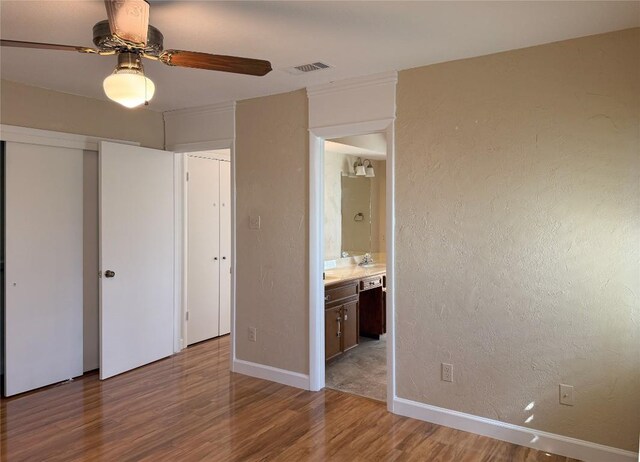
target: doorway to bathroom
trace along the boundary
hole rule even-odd
[[[384,133],[361,134],[324,140],[323,247],[324,318],[325,336],[325,387],[382,401],[386,399],[387,377],[386,336],[386,161],[387,141]]]
[[[309,390],[316,391],[325,388],[327,356],[326,340],[329,328],[340,328],[340,338],[345,321],[348,329],[354,317],[350,312],[354,305],[343,304],[341,323],[337,322],[337,311],[334,322],[327,322],[327,301],[336,301],[354,295],[352,291],[357,290],[358,302],[362,303],[361,297],[376,293],[380,287],[384,288],[384,308],[377,311],[383,319],[386,366],[386,397],[387,409],[393,412],[396,398],[395,369],[395,298],[394,257],[395,215],[394,146],[397,72],[386,73],[306,88],[309,104],[309,320]],[[365,159],[371,160],[375,176],[384,170],[385,178],[384,265],[376,261],[375,252],[370,251],[374,260],[373,264],[383,266],[384,277],[375,274],[359,279],[357,288],[351,284],[346,288],[327,293],[325,264],[324,237],[325,142],[371,134],[383,135],[385,160],[376,170],[374,159],[369,159],[370,152],[356,157],[361,157],[362,164],[351,165],[352,173],[359,177],[363,168],[366,178],[368,164]],[[358,320],[355,338],[360,342],[361,328],[365,329],[363,318]],[[375,151],[368,145],[358,147]]]

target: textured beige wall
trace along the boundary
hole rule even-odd
[[[164,145],[164,126],[162,114],[141,108],[131,110],[114,103],[30,86],[2,79],[0,83],[0,123],[4,124],[69,133],[140,142],[142,146],[162,149]]]
[[[400,397],[629,450],[637,450],[640,427],[640,308],[639,304],[640,188],[640,28],[399,72],[396,165],[397,384]],[[575,407],[558,405],[558,383],[575,385]],[[455,383],[440,382],[440,362],[453,363]],[[523,410],[533,400],[536,406],[528,413]],[[524,422],[533,413],[533,422]]]
[[[236,356],[241,359],[301,373],[308,373],[308,124],[307,96],[304,90],[238,102],[236,110],[236,180],[237,248]],[[248,227],[249,215],[261,215],[261,230],[253,230]],[[249,342],[247,333],[250,326],[257,327],[257,342]]]

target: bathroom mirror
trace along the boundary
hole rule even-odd
[[[386,212],[385,208],[386,174],[386,163],[385,159],[386,141],[383,134],[372,134],[355,136],[325,141],[324,170],[324,251],[325,262],[347,257],[357,257],[371,252],[375,261],[384,261]]]
[[[376,254],[385,252],[385,183],[385,160],[373,161],[376,177],[356,176],[352,168],[355,158],[348,156],[329,155],[325,167],[325,203],[324,224],[325,260],[334,260],[345,257],[361,256],[367,253]]]
[[[362,255],[372,251],[371,240],[371,233],[372,217],[371,202],[372,182],[370,178],[359,176],[341,176],[341,256],[348,256]]]

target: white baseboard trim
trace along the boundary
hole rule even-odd
[[[232,371],[238,373],[298,388],[309,390],[309,375],[299,373],[247,361],[238,359],[234,359],[232,363]]]
[[[559,435],[536,430],[490,419],[396,397],[393,402],[393,412],[400,415],[493,438],[546,452],[556,454],[589,462],[634,462],[638,460],[638,454],[633,452]]]

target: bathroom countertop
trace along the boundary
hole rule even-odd
[[[341,282],[345,282],[382,274],[386,273],[386,264],[382,263],[378,263],[365,267],[356,265],[341,267],[325,270],[325,277],[324,284],[325,286],[335,284]]]

